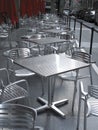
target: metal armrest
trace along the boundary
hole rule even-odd
[[[88,91],[90,96],[95,98],[98,99],[98,85],[89,85],[88,87]]]
[[[80,87],[81,99],[85,100],[86,99],[88,98],[88,93],[84,91],[83,83],[81,81],[80,83]]]
[[[36,47],[37,49],[38,47],[38,46],[34,44],[35,45],[33,45],[27,48],[31,49]]]
[[[9,84],[10,85],[4,86],[7,87],[12,86],[16,84],[25,83],[25,84],[27,88],[29,87],[28,82],[24,79],[20,80],[19,80]]]
[[[4,86],[6,87],[2,90],[1,95],[1,102],[4,103],[10,102],[13,101],[20,99],[27,98],[29,95],[29,91],[30,93],[27,81],[23,79],[24,80],[20,80],[9,84],[10,85]],[[26,85],[26,90],[24,87],[22,83],[25,83]],[[22,85],[19,85],[20,84]]]
[[[8,57],[7,59],[13,63],[15,61],[13,59]]]
[[[49,47],[56,51],[58,50],[58,47],[52,46]]]
[[[14,72],[14,60],[9,57],[7,57],[7,69],[12,72]],[[10,64],[11,62],[11,66]]]
[[[0,68],[0,72],[1,74],[0,79],[1,87],[2,91],[5,86],[4,83],[5,85],[4,81],[3,77],[4,79],[6,76],[6,83],[9,84],[10,84],[10,79],[8,71],[6,68]],[[4,77],[3,76],[4,73]]]
[[[0,68],[0,71],[5,71],[6,73],[7,79],[9,84],[10,82],[10,80],[8,70],[5,68]]]
[[[0,79],[0,96],[2,92],[2,89],[3,91],[5,86],[2,79]]]
[[[98,66],[96,64],[92,64],[92,66],[93,68],[96,73],[97,75],[98,73]]]

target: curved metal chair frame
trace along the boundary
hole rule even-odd
[[[10,50],[9,50],[5,52],[4,53],[4,54],[7,58],[7,69],[14,73],[15,76],[20,77],[26,77],[35,75],[36,74],[26,69],[22,68],[16,68],[16,66],[14,64],[14,60],[18,59],[19,58],[23,59],[21,58],[27,58],[31,56],[32,56],[30,52],[30,49],[28,48],[15,48]]]
[[[10,80],[8,70],[5,68],[1,68],[0,71],[0,84],[1,82],[0,87],[0,102],[3,103],[9,102],[16,101],[20,99],[27,98],[28,100],[29,105],[31,103],[30,101],[29,94],[30,90],[29,92],[29,86],[27,81],[23,79],[24,80],[20,80],[12,83]]]
[[[47,34],[44,32],[39,32],[35,34],[33,34],[23,35],[21,38],[21,47],[28,47],[31,51],[33,56],[45,55],[44,54],[44,49],[45,49],[44,45],[38,45],[32,42],[29,42],[27,39],[30,37],[35,39],[39,39],[47,37]]]
[[[35,123],[37,115],[37,113],[35,109],[33,108],[18,104],[11,104],[7,103],[9,104],[0,104],[0,128],[16,129],[27,130],[25,129],[32,130],[30,129],[34,130]]]
[[[74,113],[74,106],[75,100],[77,89],[77,81],[81,79],[88,78],[90,78],[90,81],[92,85],[92,81],[91,66],[91,58],[90,54],[86,53],[87,52],[77,51],[73,51],[72,56],[73,59],[79,60],[83,62],[90,63],[89,70],[89,74],[87,75],[88,74],[84,75],[86,74],[80,74],[79,69],[75,71],[70,72],[58,75],[58,77],[63,81],[61,82],[66,81],[70,81],[74,82],[74,91],[73,96],[72,109],[72,113]]]
[[[34,72],[30,71],[29,70],[14,64],[14,60],[19,59],[27,58],[32,57],[31,50],[28,48],[14,48],[5,52],[4,53],[4,54],[7,58],[7,69],[14,74],[15,77],[26,77],[33,76],[36,74]],[[42,85],[42,96],[44,93],[44,88],[43,87],[45,86]]]
[[[6,68],[0,68],[0,104],[0,128],[12,128],[25,129],[43,130],[43,128],[39,126],[34,126],[35,122],[35,121],[37,114],[36,110],[34,108],[28,107],[24,105],[18,104],[11,104],[11,102],[15,103],[17,100],[25,98],[28,98],[28,103],[30,103],[26,105],[31,105],[30,98],[27,97],[29,97],[29,89],[28,82],[25,80],[20,80],[12,83],[10,80],[9,74]]]
[[[87,125],[87,117],[91,115],[94,116],[98,116],[98,85],[89,85],[88,88],[88,93],[84,91],[83,84],[82,80],[80,83],[79,81],[79,98],[78,111],[77,126],[77,130],[79,130],[80,118],[81,103],[81,101],[84,101],[84,122],[83,120],[84,125],[83,129],[86,130],[87,128],[86,129]]]

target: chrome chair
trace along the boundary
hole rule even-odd
[[[28,70],[23,68],[18,68],[20,69],[16,68],[16,67],[14,63],[14,59],[15,60],[19,58],[24,59],[22,58],[27,58],[32,56],[29,48],[14,48],[10,50],[9,50],[5,52],[4,51],[4,56],[8,57],[7,58],[7,69],[11,72],[13,72],[16,77],[26,77],[35,75],[36,74]]]
[[[0,128],[2,129],[6,128],[4,129],[19,129],[24,130],[22,129],[27,130],[25,129],[32,130],[30,129],[34,130],[36,118],[37,117],[37,113],[35,109],[30,107],[24,106],[26,105],[15,104],[11,104],[7,103],[9,104],[0,104]]]
[[[35,51],[39,54],[37,55],[44,55],[45,47],[44,45],[35,45],[35,43],[32,44],[31,42],[30,48],[32,51],[33,54]],[[39,39],[47,37],[47,36],[48,35],[43,32],[38,32],[37,34],[32,36],[32,38]]]
[[[1,103],[11,102],[16,101],[20,99],[27,98],[29,99],[29,91],[25,89],[23,89],[25,88],[20,85],[25,83],[26,84],[25,87],[27,85],[27,81],[25,80],[20,80],[15,82],[8,84],[10,85],[4,86],[3,82],[2,84],[1,87],[2,85],[1,93],[0,97]],[[28,103],[30,104],[29,100]]]
[[[63,81],[70,81],[74,82],[74,90],[73,94],[72,109],[72,113],[74,113],[74,106],[75,100],[77,89],[77,81],[81,79],[90,78],[90,81],[92,85],[92,81],[91,66],[91,61],[92,63],[91,59],[91,55],[83,51],[76,50],[78,51],[74,51],[72,54],[72,58],[78,60],[83,61],[81,62],[89,63],[90,64],[89,69],[89,74],[84,75],[86,74],[81,74],[79,70],[79,69],[75,71],[68,72],[63,74],[58,75],[58,77],[62,80],[61,84],[62,86]]]
[[[34,124],[36,117],[36,110],[32,108],[22,105],[15,104],[14,103],[17,103],[16,101],[17,101],[24,98],[28,98],[28,104],[26,105],[31,105],[30,98],[27,97],[29,97],[29,86],[27,81],[23,79],[24,80],[20,80],[12,83],[9,76],[8,70],[5,68],[1,68],[0,71],[0,128],[10,128],[8,129],[12,128],[15,129],[13,128],[17,128],[21,129],[19,128],[30,129],[32,125],[34,129],[35,130],[43,130],[43,128],[39,126],[35,126],[34,128]],[[33,123],[33,118],[32,116],[34,116],[34,121]],[[13,103],[14,104],[12,104],[9,103]],[[31,120],[29,118],[30,116]],[[14,111],[15,109],[15,113]],[[31,112],[31,116],[30,115]],[[6,115],[6,119],[5,117]]]
[[[23,36],[21,37],[21,47],[28,47],[30,49],[33,56],[39,56],[39,55],[44,55],[44,49],[45,49],[45,46],[44,45],[38,45],[32,42],[29,42],[24,38],[28,36]],[[47,37],[47,34],[44,33],[44,32],[38,32],[37,34],[32,34],[32,36],[31,37],[35,39],[41,39],[41,38],[44,38]],[[28,35],[29,36],[29,35]]]
[[[7,58],[7,68],[9,71],[10,72],[13,74],[15,75],[13,76],[20,78],[20,77],[25,78],[30,77],[28,76],[33,76],[36,74],[34,72],[30,71],[29,70],[19,66],[18,67],[15,63],[14,65],[14,60],[19,59],[27,58],[32,57],[31,50],[28,48],[14,48],[10,50],[4,52],[4,54]],[[42,84],[42,96],[44,93],[44,89]]]
[[[9,38],[9,42],[11,46],[11,48],[20,47],[21,41],[21,36],[29,34],[28,33],[28,29],[26,28],[18,28],[20,29],[15,29],[10,32]]]
[[[13,104],[7,103],[9,104],[0,104],[0,128],[3,129],[15,129],[19,130],[17,129],[22,130],[43,130],[43,128],[39,126],[36,126],[35,124],[37,116],[37,113],[35,109],[24,105],[17,104]]]
[[[84,86],[82,81],[80,81],[79,84],[79,99],[78,110],[77,125],[76,129],[79,130],[80,120],[80,115],[81,105],[81,101],[84,101],[84,122],[83,120],[84,125],[83,130],[86,130],[87,128],[87,118],[92,115],[93,116],[98,116],[98,85],[89,85],[88,88],[88,92],[85,92],[84,90]]]
[[[53,53],[57,53],[58,51],[58,47],[54,46],[54,44],[50,45],[52,44],[48,45],[42,45],[36,44],[32,42],[29,42],[26,40],[25,39],[26,36],[23,36],[22,38],[23,40],[21,42],[22,47],[28,47],[30,49],[33,56],[39,56],[48,54]],[[38,33],[31,36],[31,37],[35,39],[39,39],[44,38],[49,36],[49,35],[43,32],[38,32]]]
[[[27,81],[25,80],[24,79],[13,82],[11,82],[8,71],[6,68],[1,68],[0,71],[0,103],[17,102],[16,101],[20,100],[18,99],[23,99],[23,98],[27,99],[26,102],[27,100],[26,104],[27,102],[30,106],[31,101],[30,103],[29,92],[30,92],[29,90],[29,86]]]
[[[60,53],[64,52],[69,55],[72,55],[72,50],[73,52],[74,48],[78,47],[77,41],[78,42],[76,38],[75,39],[75,35],[74,31],[66,30],[65,31],[60,33],[59,36],[60,39],[64,39],[67,41],[62,44],[59,44],[59,51]]]

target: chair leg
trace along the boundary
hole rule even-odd
[[[32,106],[32,101],[30,95],[30,89],[28,80],[26,78],[25,82],[25,83],[27,87],[28,94],[29,94],[25,99],[27,105]],[[29,77],[25,77],[27,78]]]
[[[87,101],[85,101],[84,104],[84,130],[86,130],[87,120],[86,112],[87,108]]]
[[[81,104],[81,95],[79,93],[79,101],[78,106],[78,110],[77,123],[76,130],[79,130],[80,116]]]
[[[63,81],[65,80],[61,79],[61,83],[60,86],[64,85],[63,84]]]
[[[53,102],[55,88],[56,84],[56,76],[53,77],[52,88],[51,97],[52,97],[51,99]]]
[[[55,88],[56,82],[56,77],[53,77],[53,81],[52,88],[52,93],[51,94],[52,100],[53,102]],[[61,83],[60,85],[61,87],[63,83],[63,79],[61,79]]]
[[[74,110],[75,100],[77,89],[77,81],[74,81],[74,91],[73,95],[72,108],[72,115],[74,115]]]
[[[90,78],[90,82],[92,86],[93,84],[92,73],[91,66],[89,68]]]
[[[42,97],[44,94],[44,79],[45,78],[41,77],[42,89]]]
[[[28,95],[29,96],[25,98],[25,104],[31,107],[32,107],[31,97]]]
[[[74,83],[74,91],[73,96],[72,109],[72,116],[74,114],[74,110],[75,100],[77,89],[77,84],[78,78],[79,70],[76,70],[76,77]]]

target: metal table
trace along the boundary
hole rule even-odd
[[[45,30],[43,31],[51,35],[52,36],[60,36],[60,34],[64,32],[65,33],[67,34],[68,33],[72,31],[65,29],[67,30],[63,29],[65,30],[61,29],[48,29],[50,30]]]
[[[57,29],[50,29],[48,30],[44,30],[44,32],[49,33],[47,34],[53,37],[59,37],[59,34],[65,30]]]
[[[38,38],[40,39],[36,38],[38,39],[34,38],[25,39],[26,41],[35,43],[39,45],[45,45],[49,44],[62,43],[66,41],[66,40],[55,37],[47,37],[43,38]]]
[[[56,48],[57,47],[58,49],[58,45],[59,43],[62,44],[67,41],[65,39],[61,39],[56,37],[46,37],[42,38],[31,38],[25,39],[26,41],[30,43],[34,43],[37,44],[39,51],[39,52],[41,55],[40,46],[43,46],[44,48],[44,52],[46,48],[49,47],[52,49],[53,49],[55,50],[53,51],[56,51],[56,49],[53,48]]]
[[[47,30],[44,30],[44,32],[52,33],[56,33],[57,34],[63,32],[64,32],[64,30],[58,29],[51,29]]]
[[[50,54],[52,55],[47,55],[43,56],[30,58],[22,59],[21,59],[14,61],[15,63],[30,70],[31,71],[35,72],[35,73],[48,79],[48,101],[40,97],[38,98],[43,104],[44,102],[44,105],[38,108],[37,109],[38,112],[48,109],[52,109],[53,110],[60,115],[60,116],[65,117],[65,114],[56,107],[58,106],[67,102],[68,102],[68,99],[64,99],[59,101],[54,102],[52,101],[51,92],[51,84],[52,76],[53,76],[63,73],[78,69],[84,68],[89,66],[89,64],[78,61],[65,56],[64,54],[59,55],[57,54]]]

